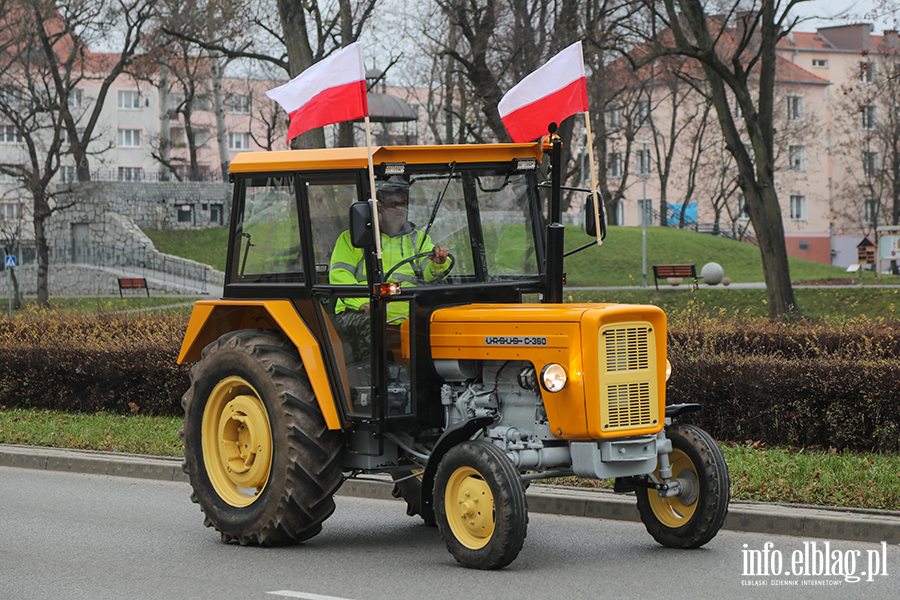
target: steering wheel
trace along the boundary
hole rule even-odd
[[[403,265],[412,263],[423,258],[433,256],[433,252],[422,252],[403,259],[397,263],[385,274],[384,278],[385,282],[389,280],[391,275]],[[435,283],[444,281],[450,274],[455,264],[455,259],[452,254],[448,253],[447,257],[450,261],[448,266],[432,280],[428,283]]]

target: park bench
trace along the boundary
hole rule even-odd
[[[696,272],[695,264],[670,264],[668,265],[653,265],[653,270],[656,288],[658,291],[658,280],[661,278],[665,279],[672,278],[680,278],[684,279],[689,278],[693,280],[693,288],[697,290],[698,284],[698,278]]]
[[[150,297],[149,288],[145,278],[119,278],[118,281],[120,293],[120,297],[123,297],[123,290],[129,289],[145,290],[148,298]]]

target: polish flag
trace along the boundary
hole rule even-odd
[[[545,65],[526,77],[504,95],[498,106],[501,118],[512,140],[517,143],[532,141],[548,133],[548,126],[552,121],[559,125],[567,116],[588,110],[588,100],[581,41],[571,45],[549,60]]]
[[[368,115],[368,110],[362,46],[360,42],[355,42],[326,59],[318,62],[284,85],[266,92],[267,96],[278,103],[288,114],[290,118],[288,141],[308,130],[334,123],[356,119]]]

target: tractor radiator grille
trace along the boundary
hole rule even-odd
[[[608,397],[607,407],[608,411],[606,423],[609,429],[647,425],[652,421],[651,409],[650,386],[647,382],[629,384],[611,385],[607,387]]]
[[[604,334],[606,353],[606,368],[607,372],[642,369],[648,369],[649,357],[648,345],[649,331],[649,326],[625,327],[607,330]]]
[[[601,426],[604,432],[632,429],[655,425],[658,421],[656,373],[652,366],[656,366],[656,353],[652,328],[647,322],[641,323],[618,323],[602,327],[599,338],[600,348],[601,396],[600,400]]]

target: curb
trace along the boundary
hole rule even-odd
[[[732,531],[836,540],[895,544],[900,543],[900,512],[784,505],[785,504],[732,501],[723,528]],[[182,470],[182,459],[117,453],[0,444],[0,466],[180,482],[189,482],[188,477]],[[611,491],[546,485],[532,485],[527,489],[528,512],[613,520],[641,522],[633,495],[616,494]],[[389,500],[395,500],[390,493],[394,484],[387,478],[374,477],[346,480],[337,495]]]

